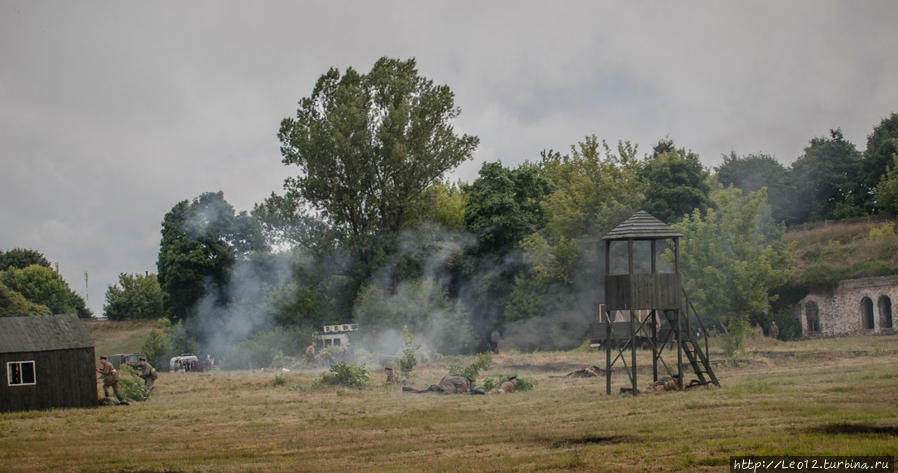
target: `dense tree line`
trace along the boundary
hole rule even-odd
[[[46,315],[53,314],[76,314],[80,317],[87,318],[93,316],[82,297],[70,289],[67,282],[51,268],[50,262],[38,250],[17,248],[4,252],[0,250],[0,316]]]
[[[789,250],[782,245],[783,225],[817,220],[896,212],[898,116],[893,114],[874,128],[862,153],[837,130],[813,139],[789,168],[768,154],[727,155],[715,170],[703,168],[698,155],[665,136],[642,156],[634,143],[620,142],[615,147],[591,135],[564,152],[546,150],[536,159],[511,168],[499,162],[484,163],[474,182],[446,183],[445,174],[472,156],[479,139],[455,131],[451,123],[460,113],[450,89],[419,76],[414,60],[402,61],[383,58],[367,73],[331,69],[318,80],[310,96],[301,100],[295,117],[283,119],[278,135],[284,164],[297,173],[285,179],[284,191],[256,205],[250,214],[236,213],[220,192],[177,203],[164,218],[158,266],[164,311],[173,322],[188,322],[203,311],[203,330],[187,326],[186,336],[200,342],[219,326],[233,325],[237,312],[263,313],[265,322],[253,324],[242,343],[295,351],[303,342],[280,343],[277,334],[305,337],[325,323],[361,322],[369,332],[409,327],[444,352],[489,350],[508,339],[521,348],[552,348],[577,344],[602,296],[601,235],[642,208],[684,232],[683,269],[696,300],[721,320],[725,330],[738,332],[750,323],[768,324],[773,290],[788,278]]]

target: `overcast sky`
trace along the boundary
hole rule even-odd
[[[862,150],[873,127],[898,108],[898,4],[893,1],[649,2],[376,2],[160,2],[0,1],[0,251],[20,247],[37,249],[59,265],[71,288],[85,295],[84,272],[89,272],[89,307],[100,316],[106,289],[120,273],[155,272],[162,217],[176,202],[219,189],[237,210],[249,210],[296,171],[282,165],[276,134],[280,120],[295,113],[297,100],[309,94],[317,78],[332,66],[367,72],[379,57],[417,58],[420,74],[451,87],[462,110],[455,127],[482,140],[473,160],[461,166],[452,177],[471,181],[484,161],[501,160],[506,166],[537,159],[542,149],[564,150],[587,135],[635,142],[643,153],[665,135],[698,153],[706,167],[720,165],[722,153],[769,153],[788,166],[811,139],[837,127]]]

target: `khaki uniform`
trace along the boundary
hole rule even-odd
[[[772,322],[769,331],[769,336],[774,339],[778,338],[779,332],[779,330],[775,322]]]
[[[440,391],[446,394],[457,394],[470,393],[472,388],[472,384],[466,377],[462,376],[449,375],[442,378],[439,384]]]
[[[307,364],[314,362],[315,358],[315,346],[316,345],[312,344],[306,348],[305,353],[304,359]]]
[[[666,391],[674,391],[679,389],[676,379],[669,376],[666,376],[661,378],[648,387],[647,387],[645,391],[646,393]]]
[[[97,370],[103,377],[103,386],[104,394],[107,398],[109,395],[109,388],[112,387],[115,395],[119,400],[122,400],[120,393],[118,384],[120,377],[118,372],[111,363],[106,360],[101,359],[99,364],[100,366]]]
[[[514,392],[517,384],[517,380],[513,379],[503,383],[498,387],[490,391],[489,390],[489,394],[498,394]]]
[[[158,375],[155,369],[148,363],[144,362],[142,365],[138,365],[138,369],[140,369],[139,377],[145,381],[145,391],[148,395],[153,389],[155,380],[158,379]]]
[[[593,377],[597,377],[602,375],[603,373],[601,369],[595,366],[590,367],[581,369],[568,373],[568,377],[582,378]]]

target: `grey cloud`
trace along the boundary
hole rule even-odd
[[[120,3],[98,2],[0,2],[0,200],[0,250],[16,246],[33,247],[60,261],[67,281],[79,290],[85,269],[91,271],[91,308],[99,314],[105,289],[120,272],[154,271],[161,218],[175,202],[219,189],[238,210],[248,210],[296,171],[281,166],[276,133],[280,119],[294,113],[297,100],[309,93],[317,77],[332,66],[367,71],[379,56],[416,57],[422,74],[452,88],[463,111],[456,128],[482,138],[474,161],[461,166],[453,176],[474,179],[481,161],[500,159],[509,166],[538,156],[543,148],[562,150],[592,132],[612,142],[623,139],[638,143],[643,151],[666,134],[699,153],[706,166],[719,165],[721,152],[766,152],[787,163],[797,158],[809,139],[837,126],[862,149],[867,133],[898,104],[897,10],[891,1],[853,3],[811,0],[794,2],[514,2],[456,2],[423,6],[414,2],[187,2]]]

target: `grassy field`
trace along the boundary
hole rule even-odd
[[[146,337],[158,324],[158,320],[112,321],[105,321],[89,320],[83,322],[85,326],[95,343],[95,352],[97,356],[122,353],[132,353],[139,352]]]
[[[898,335],[813,340],[785,343],[755,338],[736,359],[715,358],[722,387],[636,396],[604,395],[604,380],[553,377],[603,360],[603,353],[584,351],[497,355],[487,375],[515,373],[537,383],[532,391],[500,395],[473,396],[402,393],[397,385],[384,385],[381,373],[374,373],[372,386],[361,390],[313,387],[319,372],[281,374],[237,372],[162,374],[152,399],[129,406],[0,414],[0,472],[79,471],[115,472],[384,471],[726,471],[730,455],[800,454],[895,455],[898,450]],[[409,384],[420,387],[437,382],[453,359],[445,358],[420,364]],[[616,374],[615,389],[626,383],[626,375]],[[639,385],[647,386],[650,375],[645,370]]]

